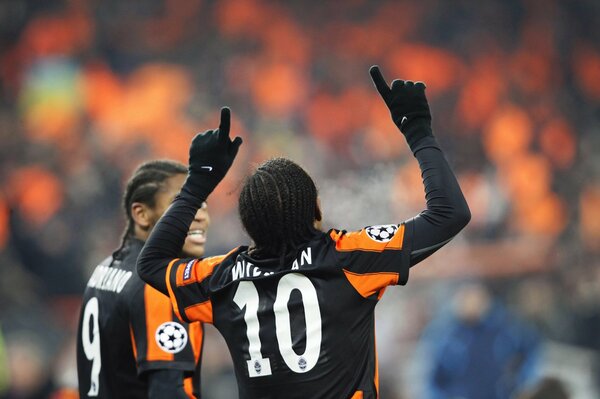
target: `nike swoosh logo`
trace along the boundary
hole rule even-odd
[[[213,168],[210,166],[202,166],[201,169],[205,169],[209,171],[212,171]]]

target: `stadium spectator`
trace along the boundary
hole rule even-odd
[[[535,383],[540,359],[540,341],[537,334],[515,318],[508,310],[492,298],[491,294],[481,283],[469,282],[458,289],[453,299],[451,311],[445,308],[431,322],[423,336],[422,343],[424,348],[421,361],[427,364],[426,385],[426,399],[458,398],[469,399],[487,398],[492,399],[503,399],[508,398]]]

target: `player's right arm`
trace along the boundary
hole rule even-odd
[[[230,126],[230,110],[222,107],[221,114],[221,122],[218,129],[210,130],[195,136],[190,147],[188,176],[180,193],[153,229],[140,254],[137,264],[137,270],[140,277],[150,285],[166,295],[171,296],[169,291],[168,284],[170,278],[168,269],[176,274],[180,265],[176,259],[182,248],[190,226],[198,209],[223,178],[231,166],[236,156],[242,140],[239,136],[232,140],[229,136]],[[189,281],[181,274],[179,283],[185,284]]]
[[[431,114],[425,94],[425,85],[420,82],[414,83],[410,81],[394,80],[390,88],[386,82],[378,66],[373,66],[370,70],[371,77],[379,93],[390,110],[393,121],[403,134],[420,167],[425,191],[426,209],[418,215],[404,223],[407,232],[405,236],[408,241],[405,245],[410,251],[410,265],[412,266],[425,259],[451,240],[456,234],[466,226],[471,217],[469,208],[454,174],[447,162],[442,151],[433,135],[431,125]]]

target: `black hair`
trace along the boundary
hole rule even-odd
[[[124,247],[126,246],[127,240],[133,237],[135,225],[131,211],[131,207],[134,202],[142,203],[151,207],[155,207],[156,195],[164,186],[166,180],[176,175],[187,173],[187,167],[177,162],[169,160],[153,160],[141,164],[134,172],[130,179],[128,180],[122,200],[122,204],[127,220],[127,224],[123,234],[120,247],[113,253],[113,258],[119,258]]]
[[[242,224],[247,232],[254,242],[254,246],[248,252],[258,258],[279,257],[283,260],[286,254],[311,238],[315,233],[314,221],[322,219],[317,204],[317,189],[311,177],[298,165],[292,161],[284,158],[275,158],[262,163],[252,175],[247,178],[242,188],[239,199],[239,212]]]

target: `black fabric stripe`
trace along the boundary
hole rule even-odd
[[[136,281],[137,286],[129,309],[130,313],[129,318],[131,327],[133,328],[137,357],[136,362],[139,367],[140,361],[145,361],[147,357],[148,342],[147,341],[147,329],[144,284],[140,281]]]

